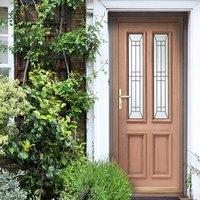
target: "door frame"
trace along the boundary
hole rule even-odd
[[[197,26],[200,20],[200,0],[141,0],[143,1],[135,0],[128,0],[124,1],[116,0],[86,0],[87,14],[87,24],[94,24],[96,21],[101,22],[102,25],[99,31],[99,35],[101,35],[101,41],[102,41],[97,54],[95,60],[87,63],[87,74],[90,75],[93,70],[99,71],[103,69],[105,73],[99,73],[96,79],[92,83],[88,84],[88,90],[94,92],[98,99],[87,114],[87,151],[88,157],[92,160],[105,160],[111,158],[111,149],[110,142],[111,137],[110,108],[112,106],[110,103],[110,72],[111,64],[110,62],[112,59],[109,53],[109,49],[111,41],[109,41],[109,30],[110,30],[108,14],[111,12],[188,12],[188,37],[185,33],[185,47],[189,46],[185,53],[185,66],[188,66],[188,71],[185,70],[185,81],[184,85],[185,91],[185,116],[185,142],[188,146],[188,150],[198,153],[200,153],[198,141],[200,138],[199,132],[200,128],[199,118],[200,108],[199,104],[200,100],[199,88],[200,82],[200,68],[199,70],[200,62],[199,56],[200,48],[200,26]],[[195,179],[193,183],[193,188],[194,196],[200,198],[199,184],[198,180]],[[193,162],[191,153],[185,152],[185,159],[186,165]]]
[[[129,22],[142,22],[140,23],[147,22],[158,23],[162,22],[166,23],[171,22],[178,23],[179,29],[185,25],[187,29],[187,13],[183,12],[178,13],[170,12],[172,13],[167,12],[159,13],[158,12],[148,13],[139,12],[137,13],[131,12],[133,13],[117,13],[109,13],[109,23],[110,31],[109,35],[110,39],[110,70],[110,113],[110,138],[111,156],[111,160],[119,161],[119,120],[119,115],[118,102],[115,100],[118,99],[119,83],[119,54],[118,56],[119,51],[117,47],[119,42],[118,39],[118,23]],[[183,130],[184,134],[181,138],[179,142],[183,143],[180,151],[181,155],[181,159],[180,160],[181,164],[187,162],[187,141],[184,135],[187,135],[187,131],[184,126],[185,122],[187,122],[187,117],[185,117],[185,110],[187,110],[187,104],[185,104],[185,100],[187,99],[187,88],[181,87],[180,89],[182,90],[184,98],[184,103],[183,111],[184,117],[181,130]],[[182,70],[183,74],[183,82],[184,86],[187,85],[187,78],[185,81],[185,74],[187,74],[187,64],[183,58],[188,58],[183,55],[182,56],[181,66],[185,69]],[[183,53],[186,54],[187,50],[184,45],[188,42],[184,38],[188,31],[183,32],[181,41],[185,42],[181,45],[179,43],[179,48],[182,47],[184,48]],[[181,173],[185,176],[180,178],[181,182],[180,183],[184,186],[187,174],[186,171],[186,165]],[[166,194],[153,194],[153,196],[157,195],[161,195],[168,196],[170,195],[166,189]],[[181,188],[185,191],[187,188]],[[174,196],[177,194],[170,194]],[[151,190],[149,188],[149,193]]]

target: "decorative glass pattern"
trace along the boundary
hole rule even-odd
[[[169,52],[168,43],[168,34],[154,34],[154,119],[168,119],[169,117],[169,85],[168,87],[169,81],[169,55],[168,50]]]
[[[129,42],[129,93],[130,97],[129,102],[129,110],[128,108],[129,114],[129,119],[141,119],[143,118],[144,108],[143,98],[144,100],[143,91],[143,81],[144,77],[143,72],[143,34],[129,34],[128,40]]]

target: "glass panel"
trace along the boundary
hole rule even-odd
[[[1,75],[9,77],[9,75],[10,69],[8,68],[0,68],[0,76],[3,76]]]
[[[129,118],[132,119],[142,119],[143,117],[143,90],[143,35],[141,34],[129,34],[129,93],[130,97],[129,102]]]
[[[166,34],[154,34],[154,118],[167,119],[169,118],[169,92],[168,90],[169,78],[168,67],[169,69],[168,62],[168,35]]]
[[[8,8],[0,7],[0,34],[8,34]]]
[[[8,37],[0,36],[0,64],[3,64],[8,63]],[[1,48],[2,47],[4,48]]]

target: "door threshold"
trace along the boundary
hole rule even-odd
[[[183,196],[182,194],[178,193],[136,193],[133,195],[136,199],[137,198],[143,197],[141,198],[148,197],[156,197],[154,198],[159,197],[159,198],[162,197],[168,197],[166,198],[170,197],[179,198]]]
[[[152,197],[154,196],[150,197],[145,196],[147,197],[142,196],[144,197],[133,197],[133,199],[131,200],[189,200],[189,198],[185,197],[168,197],[170,196],[166,197],[157,197],[159,196],[155,197],[156,196]]]
[[[133,197],[133,199],[131,200],[189,200],[189,198],[187,197],[182,197],[168,196],[136,196],[138,197]]]

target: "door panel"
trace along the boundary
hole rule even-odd
[[[113,92],[113,116],[118,116],[113,118],[113,145],[114,159],[118,161],[122,168],[127,172],[136,193],[174,193],[179,194],[183,192],[183,107],[183,93],[182,89],[183,83],[183,65],[182,67],[183,53],[182,21],[179,17],[173,21],[150,19],[146,21],[140,18],[138,21],[134,19],[127,21],[120,22],[120,20],[115,23],[113,36],[114,38],[114,57],[113,82],[115,84]]]

